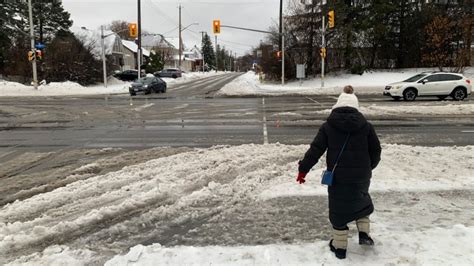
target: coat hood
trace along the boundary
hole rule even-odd
[[[328,124],[333,127],[343,132],[355,132],[363,128],[368,123],[366,119],[356,108],[350,107],[341,107],[333,109],[327,120]]]

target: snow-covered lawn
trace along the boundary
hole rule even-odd
[[[132,82],[125,82],[114,78],[109,78],[107,89],[101,84],[90,86],[81,86],[80,84],[73,82],[53,82],[39,86],[38,90],[35,90],[33,86],[28,86],[15,82],[9,82],[0,79],[0,97],[5,96],[51,96],[74,95],[112,94],[129,93],[128,89],[131,83]],[[168,85],[184,83],[198,79],[222,74],[225,72],[208,72],[204,73],[198,72],[192,72],[188,73],[183,73],[183,77],[175,79],[169,78],[164,78]]]
[[[300,185],[295,182],[298,161],[309,145],[286,145],[278,144],[262,145],[249,144],[238,146],[220,146],[195,150],[153,160],[118,171],[74,182],[64,187],[4,206],[0,210],[0,257],[33,247],[48,240],[62,239],[69,245],[52,245],[39,252],[35,251],[17,258],[12,265],[27,263],[33,265],[87,265],[99,258],[109,257],[112,249],[116,255],[105,265],[346,265],[474,265],[474,213],[472,207],[474,184],[474,146],[458,147],[423,147],[400,145],[383,145],[382,161],[374,173],[371,189],[377,209],[372,216],[372,229],[376,247],[364,248],[356,244],[357,238],[352,230],[347,260],[337,261],[329,250],[326,239],[317,238],[286,243],[276,236],[271,243],[263,245],[220,245],[208,246],[194,238],[201,245],[181,246],[162,246],[156,242],[147,246],[137,245],[129,251],[120,248],[120,241],[132,241],[151,231],[156,234],[170,226],[177,226],[210,216],[211,227],[196,227],[186,236],[181,236],[183,240],[221,224],[233,210],[238,211],[241,202],[250,202],[263,216],[266,209],[258,209],[259,204],[276,200],[285,205],[273,205],[271,213],[282,212],[281,208],[295,208],[307,197],[310,201],[310,208],[326,197],[326,188],[319,184],[319,176],[325,160],[321,160],[309,174],[305,185]],[[327,230],[300,223],[306,212],[302,208],[297,217],[287,216],[287,224],[280,224],[288,239],[302,239],[300,227],[308,226],[307,230]],[[231,223],[227,229],[218,230],[214,238],[220,238],[220,242],[229,243],[242,235],[231,235],[232,227],[239,225]],[[98,224],[107,224],[118,217],[125,217],[104,228],[91,230]],[[253,238],[265,233],[266,227],[258,227]],[[309,217],[326,225],[327,217]],[[150,206],[154,207],[127,217],[128,214]],[[65,241],[69,235],[78,240]],[[179,233],[172,238],[180,239]],[[106,248],[106,254],[99,253]]]
[[[254,74],[253,72],[249,72],[228,84],[217,93],[221,95],[234,96],[268,96],[291,95],[337,95],[341,93],[342,89],[345,85],[352,85],[355,89],[356,94],[377,94],[381,95],[386,85],[395,82],[402,81],[423,71],[432,71],[438,69],[401,69],[390,71],[378,70],[364,73],[363,75],[359,75],[330,73],[325,77],[324,87],[321,87],[321,79],[317,78],[304,80],[302,82],[296,81],[289,82],[284,85],[278,84],[270,84],[259,82],[259,76]],[[464,75],[472,80],[474,79],[474,68],[469,68],[465,70]]]

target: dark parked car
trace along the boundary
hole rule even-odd
[[[161,92],[165,93],[167,88],[166,82],[164,82],[161,78],[157,77],[144,77],[139,79],[132,83],[129,89],[130,95],[133,96],[139,93],[149,94],[153,92],[157,93]]]
[[[182,72],[180,69],[170,68],[168,69],[164,69],[160,71],[154,73],[155,76],[162,77],[166,77],[177,78],[182,76]]]
[[[115,74],[114,73],[114,77],[115,77],[123,81],[133,81],[137,79],[138,77],[138,71],[136,70],[125,70],[125,71]]]

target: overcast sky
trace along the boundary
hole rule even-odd
[[[178,37],[178,5],[182,4],[182,22],[183,28],[193,23],[200,23],[196,26],[192,26],[187,30],[183,32],[183,38],[186,45],[196,44],[200,46],[201,40],[201,31],[205,31],[213,37],[211,28],[213,19],[221,19],[221,24],[265,30],[274,25],[278,25],[279,7],[280,0],[160,0],[141,0],[142,10],[142,28],[152,33],[159,33],[169,37]],[[106,25],[115,20],[123,20],[131,22],[137,22],[137,0],[63,0],[63,6],[70,13],[75,26],[96,29],[102,25]],[[218,37],[218,41],[225,46],[227,50],[231,50],[241,56],[265,38],[265,34],[222,28],[221,33]]]

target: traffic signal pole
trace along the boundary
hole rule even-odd
[[[104,31],[104,27],[102,24],[101,29],[101,45],[102,55],[103,67],[103,71],[104,87],[107,88],[107,75],[106,64],[105,47],[105,43],[104,38],[105,40]]]
[[[141,0],[138,0],[138,40],[137,60],[138,68],[138,78],[142,77],[141,76],[141,65],[142,57],[141,38]]]
[[[30,29],[31,49],[33,53],[32,67],[33,69],[33,85],[36,90],[38,90],[38,83],[37,70],[36,53],[35,42],[34,29],[33,18],[32,5],[31,0],[28,0],[29,15]]]
[[[217,41],[217,35],[215,35],[215,39],[216,53],[216,74],[218,71],[218,51],[217,47],[218,49],[217,44],[218,46]]]
[[[325,16],[326,16],[324,11],[322,11],[322,48],[325,52],[326,51],[325,36]],[[324,82],[325,66],[325,55],[322,55],[321,58],[321,88],[325,87],[324,86]],[[322,10],[324,10],[323,7]]]
[[[228,28],[240,30],[256,32],[269,34],[273,34],[273,32],[266,31],[254,29],[239,27],[227,25],[220,25],[220,27],[224,28]],[[284,51],[285,50],[284,45],[284,35],[282,32],[281,36],[282,40],[282,85],[284,85],[284,70],[285,72],[284,66],[285,62]],[[217,34],[216,36],[216,46],[217,44]],[[216,58],[216,63],[217,61],[217,56]]]

